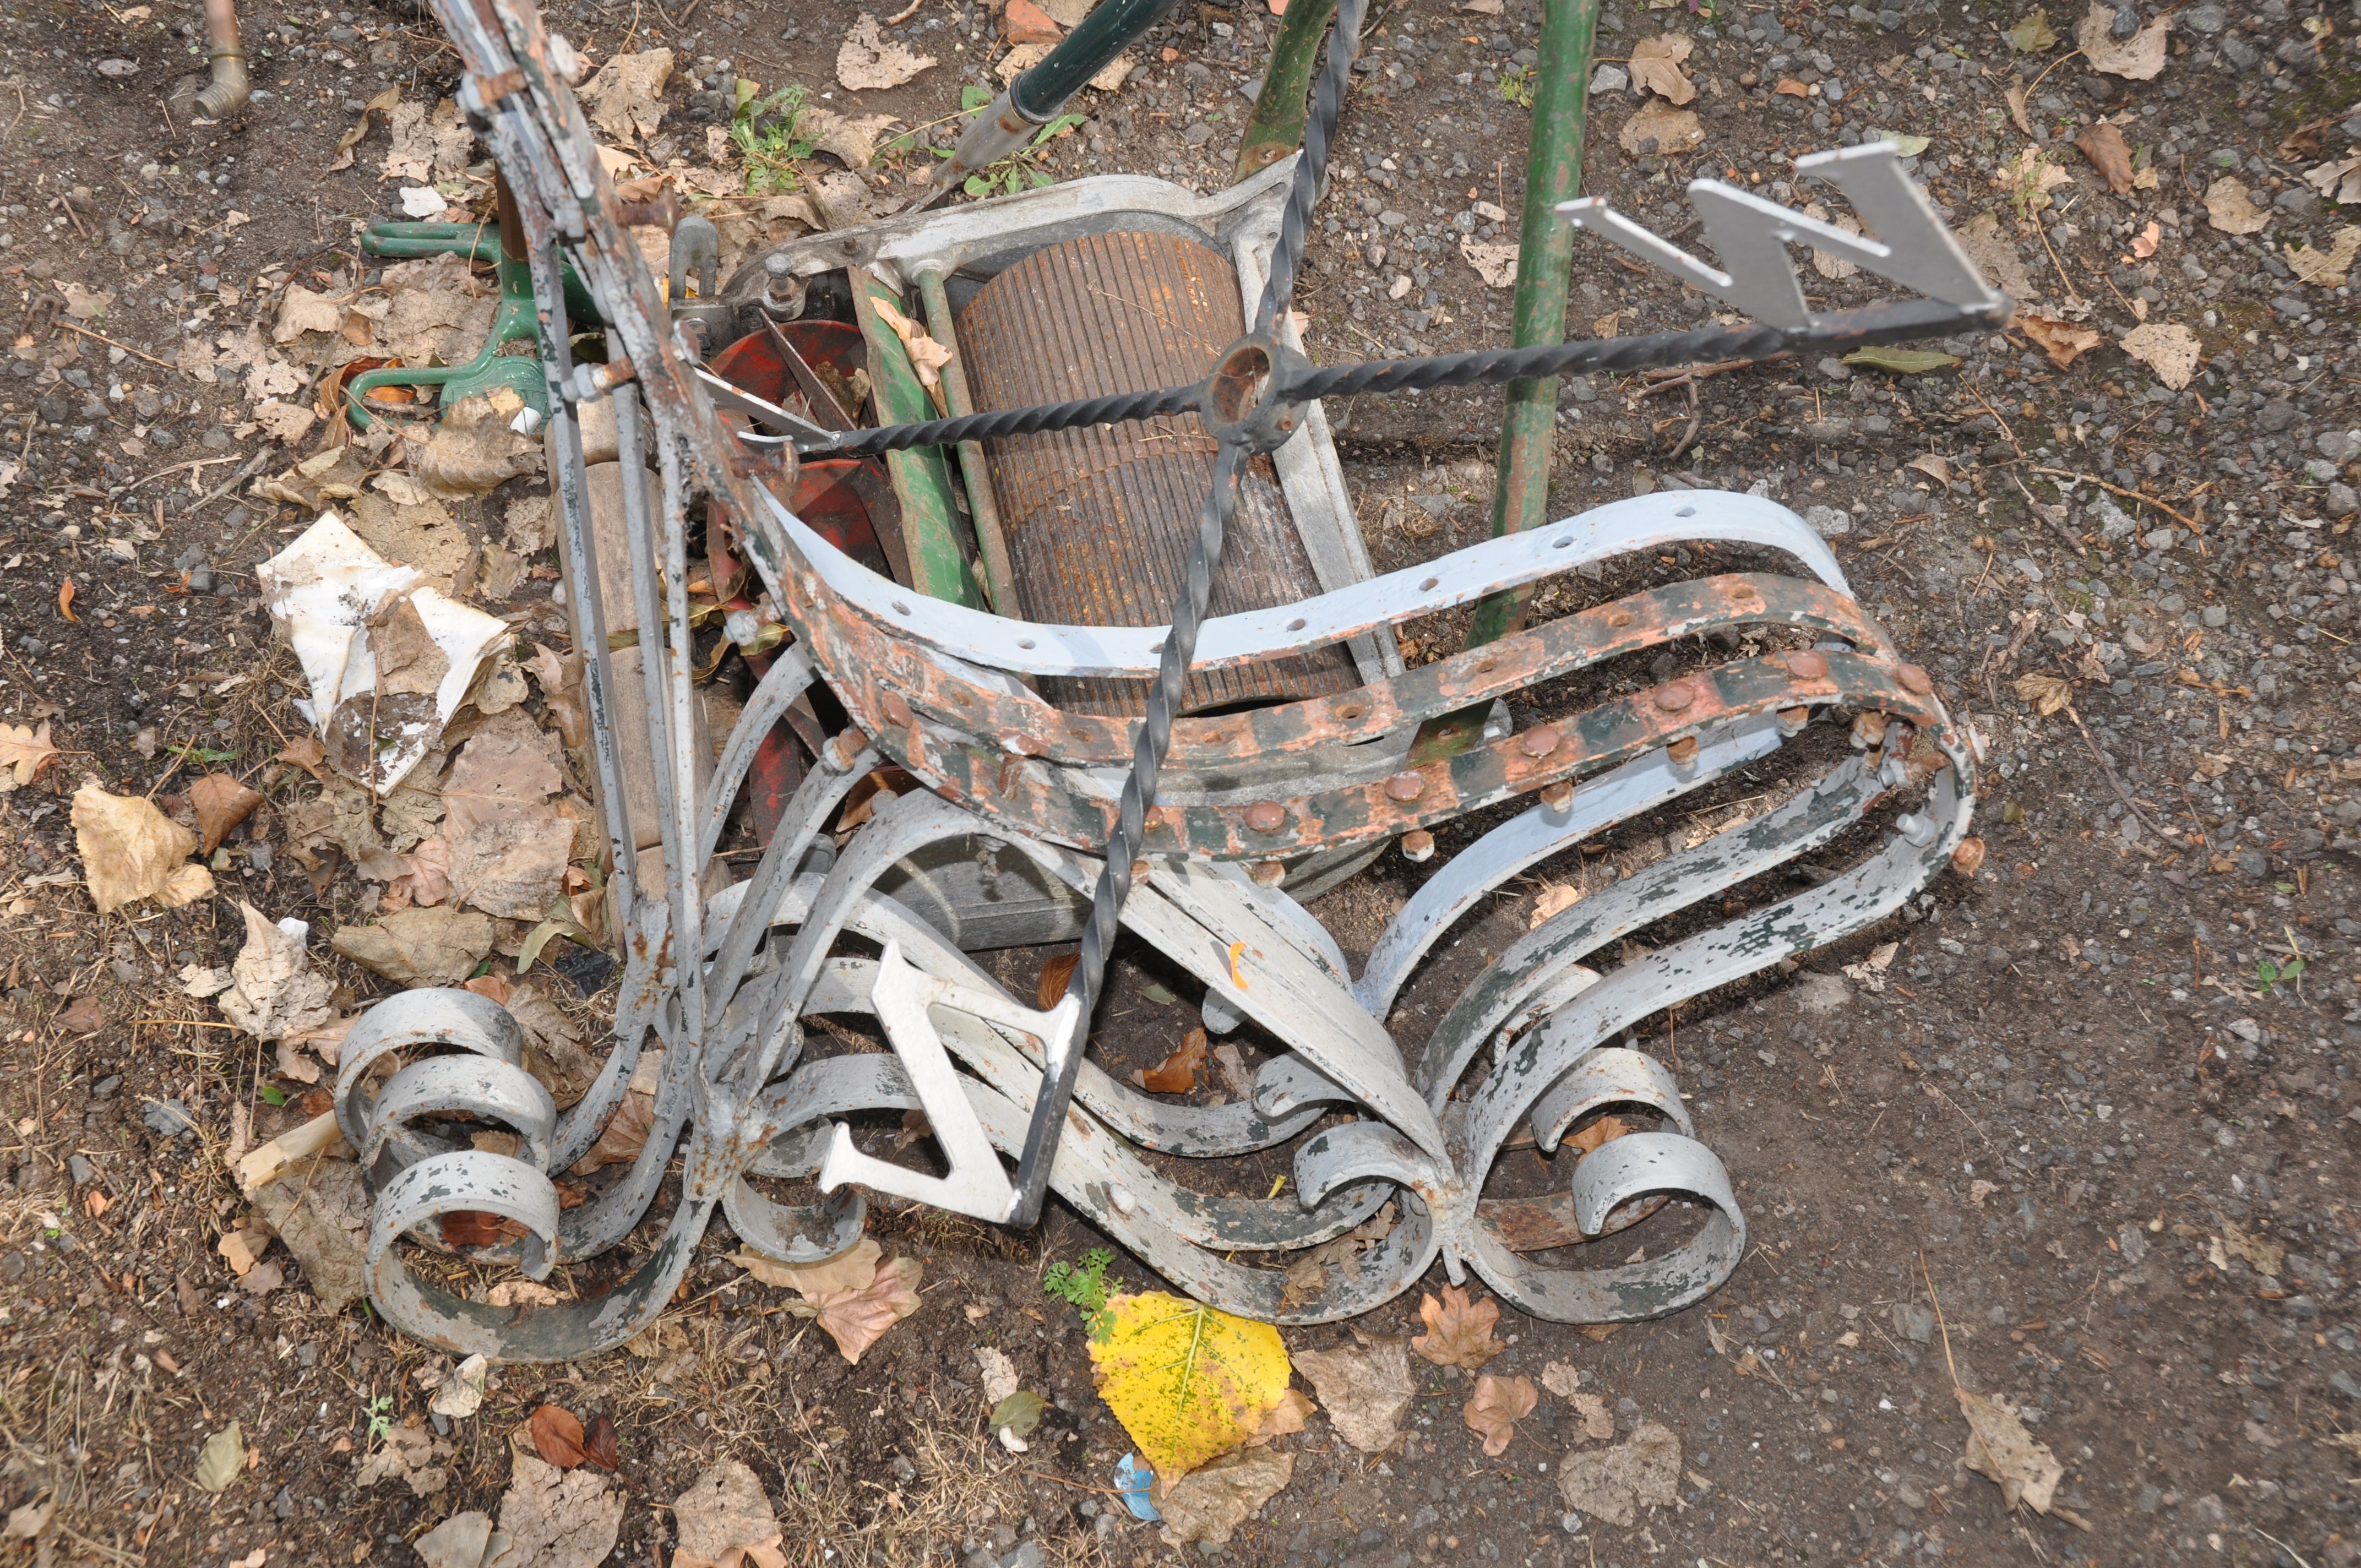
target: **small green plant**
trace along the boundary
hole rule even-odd
[[[368,1419],[368,1441],[372,1443],[380,1442],[390,1436],[392,1423],[390,1417],[393,1402],[391,1396],[379,1395],[373,1398],[365,1409]]]
[[[817,139],[803,135],[800,123],[806,104],[806,89],[792,83],[764,97],[754,81],[740,78],[736,82],[737,106],[729,132],[746,166],[746,194],[760,195],[796,190],[800,182],[796,167],[814,152]]]
[[[270,1084],[266,1083],[258,1086],[259,1095],[265,1102],[275,1107],[284,1106],[288,1102],[289,1097],[284,1091]]]
[[[1046,1271],[1042,1281],[1045,1293],[1074,1307],[1082,1316],[1087,1328],[1096,1333],[1104,1321],[1109,1296],[1122,1291],[1122,1279],[1108,1280],[1105,1274],[1115,1259],[1109,1249],[1096,1248],[1086,1253],[1078,1265],[1062,1262],[1053,1263]]]
[[[2278,984],[2299,982],[2306,969],[2305,959],[2299,956],[2288,959],[2283,965],[2268,959],[2259,960],[2257,970],[2260,990],[2265,994],[2270,994]]]
[[[1049,187],[1056,181],[1038,166],[1051,140],[1084,122],[1083,115],[1070,114],[1058,115],[1042,126],[1024,148],[988,168],[968,177],[961,187],[969,195],[981,198]],[[984,89],[972,84],[962,92],[962,105],[971,112],[983,104],[968,103],[972,95],[984,93]],[[937,157],[951,158],[952,149],[936,148]],[[991,98],[986,93],[982,102],[988,104]]]
[[[1502,101],[1530,111],[1534,104],[1536,89],[1536,73],[1534,70],[1521,67],[1510,67],[1501,73],[1498,88]]]

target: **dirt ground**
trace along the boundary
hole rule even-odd
[[[1288,1486],[1211,1559],[1268,1563],[2213,1563],[2344,1568],[2361,1560],[2361,1347],[2355,1343],[2361,1126],[2361,669],[2351,540],[2361,447],[2361,352],[2349,288],[2290,266],[2352,218],[2302,175],[2361,145],[2361,5],[2185,6],[2152,82],[2092,72],[2071,37],[2020,52],[2015,5],[1642,8],[1616,0],[1597,51],[1621,74],[1640,39],[1687,33],[1704,146],[1673,158],[1624,151],[1631,90],[1595,85],[1585,184],[1676,239],[1688,233],[1675,182],[1710,173],[1789,198],[1788,159],[1879,130],[1928,138],[1918,171],[2014,295],[2096,340],[2063,368],[2021,331],[1948,342],[1958,366],[1910,376],[1824,360],[1713,376],[1653,396],[1637,378],[1567,384],[1553,503],[1562,513],[1662,485],[1764,488],[1824,528],[1865,603],[1985,739],[1982,872],[1945,878],[1889,927],[1647,1024],[1748,1210],[1751,1252],[1704,1307],[1606,1335],[1502,1312],[1498,1375],[1573,1365],[1629,1434],[1646,1420],[1680,1438],[1679,1500],[1621,1527],[1567,1511],[1556,1468],[1586,1442],[1573,1405],[1547,1396],[1493,1459],[1460,1419],[1468,1376],[1422,1362],[1402,1448],[1368,1457],[1313,1417]],[[351,169],[328,173],[339,139],[386,86],[430,104],[454,86],[454,54],[409,10],[248,7],[257,101],[228,125],[192,124],[173,81],[203,64],[193,6],[4,3],[0,19],[0,263],[25,311],[0,387],[0,721],[50,725],[59,762],[0,798],[0,1494],[17,1561],[219,1564],[416,1562],[409,1541],[459,1508],[498,1509],[512,1430],[544,1401],[614,1420],[626,1509],[612,1563],[670,1563],[669,1501],[717,1457],[754,1468],[800,1562],[1148,1562],[1176,1555],[1109,1493],[1129,1439],[1093,1393],[1081,1325],[1038,1280],[1101,1239],[1062,1208],[1029,1234],[877,1204],[873,1233],[926,1266],[923,1306],[854,1365],[730,1264],[717,1224],[653,1356],[500,1370],[478,1414],[447,1422],[449,1484],[430,1497],[357,1477],[374,1413],[423,1420],[440,1358],[302,1288],[245,1290],[215,1245],[246,1210],[224,1163],[241,1110],[259,1141],[320,1103],[174,977],[238,951],[237,899],[302,920],[351,1007],[389,988],[326,952],[325,932],[365,913],[357,877],[310,873],[285,852],[283,820],[316,786],[280,762],[302,680],[262,611],[252,568],[310,520],[250,488],[320,445],[274,444],[234,374],[190,375],[183,344],[270,314],[288,280],[357,288],[356,225],[401,212],[374,125]],[[1506,343],[1509,291],[1485,286],[1457,247],[1513,239],[1529,119],[1514,91],[1539,38],[1533,0],[1493,15],[1407,0],[1377,8],[1299,305],[1322,360]],[[664,44],[680,58],[656,164],[704,146],[689,76],[785,83],[939,137],[998,48],[988,15],[928,0],[897,33],[942,60],[906,87],[850,102],[831,70],[854,5],[639,2],[554,14],[597,57]],[[1219,187],[1273,28],[1256,5],[1183,3],[1044,171],[1137,170]],[[1474,542],[1487,527],[1498,394],[1479,389],[1333,411],[1372,554],[1382,570]],[[168,803],[217,768],[270,796],[214,859],[219,896],[99,917],[82,888],[67,801],[83,777]],[[1954,1381],[2008,1399],[2066,1469],[2046,1519],[1967,1469]],[[1583,244],[1569,329],[1629,334],[1691,324],[1708,302]],[[1527,926],[1529,888],[1484,913],[1394,1021],[1409,1048],[1468,975]],[[998,1347],[1053,1407],[1022,1456],[984,1432],[975,1346]],[[1118,976],[1124,1052],[1151,1063],[1195,1018],[1135,959]],[[1421,872],[1391,858],[1320,910],[1356,959]],[[2141,321],[2188,327],[2203,362],[2180,391],[2117,345]],[[2104,114],[2156,178],[2117,196],[2074,141]],[[1418,1289],[1351,1325],[1288,1332],[1297,1351],[1417,1331]],[[251,1467],[224,1492],[195,1486],[200,1445],[235,1419]],[[521,631],[563,639],[545,569],[501,607]],[[2224,233],[2205,199],[2227,177],[2250,191],[2260,225]],[[2045,670],[2072,682],[2073,708],[2040,717],[2014,683]],[[2072,177],[2030,218],[2024,148]],[[1614,579],[1544,594],[1540,614],[1575,609]],[[456,509],[471,540],[498,534],[491,502]],[[907,196],[902,169],[869,171],[876,203]]]

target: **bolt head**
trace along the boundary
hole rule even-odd
[[[1801,679],[1818,679],[1827,675],[1828,669],[1827,658],[1816,650],[1791,651],[1784,655],[1784,663],[1792,674]]]
[[[882,710],[889,722],[898,728],[909,726],[913,720],[912,712],[905,699],[898,693],[889,692],[884,696],[881,705]]]
[[[1521,749],[1528,756],[1538,759],[1549,756],[1558,749],[1561,741],[1560,732],[1554,727],[1544,726],[1527,731],[1521,739]]]
[[[1570,782],[1561,781],[1544,787],[1540,793],[1540,798],[1545,808],[1554,813],[1563,813],[1571,807],[1574,793],[1574,786]]]
[[[1253,830],[1262,833],[1277,833],[1286,825],[1287,817],[1284,808],[1276,802],[1257,802],[1248,808],[1246,814],[1246,824]]]
[[[1435,844],[1432,833],[1420,829],[1404,834],[1400,841],[1403,857],[1413,863],[1422,863],[1433,857],[1435,852]]]
[[[1897,681],[1904,690],[1916,696],[1927,696],[1932,694],[1933,685],[1929,672],[1916,663],[1904,663],[1897,669]]]
[[[1686,679],[1675,679],[1658,687],[1653,695],[1653,701],[1658,707],[1668,712],[1677,712],[1686,709],[1696,702],[1698,694],[1692,683]]]
[[[1405,771],[1388,777],[1384,787],[1387,797],[1397,803],[1407,804],[1418,800],[1425,792],[1426,781],[1422,773],[1415,771]]]
[[[1259,886],[1275,887],[1284,882],[1288,869],[1279,861],[1264,861],[1252,865],[1249,872],[1251,877]]]

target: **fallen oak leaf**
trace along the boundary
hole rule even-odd
[[[1477,1376],[1474,1392],[1463,1409],[1464,1424],[1483,1437],[1484,1453],[1495,1458],[1505,1453],[1512,1438],[1515,1423],[1532,1411],[1540,1398],[1534,1385],[1525,1376],[1504,1377],[1488,1375]]]
[[[2030,314],[2019,314],[2015,323],[2037,346],[2041,347],[2054,364],[2061,368],[2069,367],[2080,355],[2101,345],[2104,341],[2103,334],[2093,329],[2054,318]]]
[[[1364,1346],[1347,1346],[1331,1351],[1302,1351],[1294,1356],[1295,1365],[1311,1382],[1330,1421],[1340,1436],[1361,1453],[1385,1453],[1400,1439],[1396,1423],[1416,1393],[1408,1365],[1408,1346],[1400,1339],[1387,1339]]]
[[[50,723],[45,719],[37,730],[28,725],[9,725],[0,722],[0,767],[12,768],[18,786],[28,785],[35,782],[60,753],[50,739]]]
[[[1967,1467],[1985,1475],[2000,1486],[2004,1505],[2012,1508],[2021,1502],[2041,1514],[2048,1514],[2064,1468],[2047,1446],[2032,1438],[2020,1417],[2005,1404],[1955,1386],[1955,1392],[1971,1431],[1962,1459]]]
[[[1422,1296],[1419,1313],[1428,1331],[1410,1342],[1410,1349],[1434,1365],[1462,1366],[1472,1370],[1487,1363],[1507,1348],[1492,1338],[1492,1330],[1499,1316],[1499,1300],[1486,1297],[1471,1301],[1466,1291],[1457,1287],[1444,1286],[1441,1301],[1432,1295]]]
[[[818,1325],[829,1333],[848,1363],[857,1365],[864,1353],[894,1324],[914,1314],[922,1303],[917,1290],[924,1270],[919,1259],[898,1255],[881,1266],[867,1288],[828,1294],[812,1302]]]

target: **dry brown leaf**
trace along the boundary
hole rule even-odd
[[[1681,1464],[1681,1445],[1676,1432],[1656,1422],[1642,1421],[1629,1441],[1610,1448],[1570,1453],[1560,1463],[1560,1493],[1568,1507],[1624,1529],[1636,1522],[1640,1507],[1670,1507],[1676,1501]]]
[[[870,1286],[861,1289],[834,1292],[814,1301],[818,1324],[830,1335],[848,1362],[856,1365],[868,1348],[896,1322],[917,1312],[921,1303],[917,1290],[924,1269],[917,1258],[898,1255],[881,1266]]]
[[[1168,1094],[1190,1093],[1195,1087],[1195,1070],[1205,1064],[1209,1053],[1206,1032],[1201,1027],[1190,1031],[1181,1043],[1162,1063],[1142,1073],[1141,1085],[1153,1092]]]
[[[1575,1392],[1565,1397],[1575,1408],[1581,1423],[1583,1437],[1594,1441],[1612,1441],[1616,1431],[1615,1420],[1603,1395],[1586,1392]]]
[[[868,1288],[873,1282],[882,1260],[882,1247],[873,1238],[864,1235],[850,1249],[837,1257],[815,1264],[789,1264],[745,1249],[729,1255],[729,1259],[765,1284],[794,1289],[809,1300],[834,1294]]]
[[[2047,718],[2072,705],[2072,685],[2061,677],[2043,673],[2034,673],[2019,677],[2014,684],[2014,689],[2019,699],[2035,707],[2039,716]]]
[[[1290,1387],[1265,1417],[1254,1435],[1246,1440],[1249,1446],[1263,1446],[1280,1437],[1299,1433],[1305,1430],[1308,1419],[1319,1408],[1300,1390]]]
[[[2090,7],[2076,27],[2076,41],[2091,69],[2135,81],[2150,81],[2161,73],[2166,60],[2167,36],[2172,25],[2172,14],[2162,15],[2141,27],[2131,38],[2119,40],[2111,34],[2116,9],[2105,0],[2091,0]]]
[[[501,1499],[499,1527],[511,1540],[515,1563],[533,1568],[594,1568],[607,1561],[615,1545],[625,1507],[622,1494],[603,1476],[591,1470],[561,1471],[528,1453],[513,1453],[511,1484]]]
[[[2135,258],[2143,259],[2153,258],[2160,245],[2161,234],[2160,223],[2152,219],[2132,241],[2130,248]]]
[[[543,1404],[533,1413],[530,1421],[530,1433],[536,1451],[544,1462],[561,1470],[577,1468],[585,1463],[585,1432],[580,1420],[556,1404]]]
[[[1624,150],[1634,157],[1650,155],[1671,156],[1690,151],[1703,144],[1704,133],[1698,116],[1694,111],[1672,107],[1652,99],[1627,121],[1619,135],[1619,142]]]
[[[2187,388],[2202,360],[2202,343],[2188,328],[2174,323],[2152,323],[2137,327],[2119,341],[2125,352],[2153,368],[2165,386],[2175,391]]]
[[[2064,1469],[2048,1448],[2031,1437],[2020,1418],[2004,1403],[1956,1387],[1955,1393],[1971,1431],[1964,1453],[1964,1464],[1999,1484],[2005,1507],[2014,1508],[2021,1501],[2038,1513],[2047,1514]]]
[[[2099,331],[2055,318],[2022,313],[2016,317],[2016,324],[2061,368],[2070,367],[2080,355],[2101,345],[2104,339]]]
[[[2204,197],[2211,226],[2219,231],[2237,236],[2252,234],[2266,228],[2270,221],[2268,214],[2255,205],[2247,189],[2242,181],[2229,176],[2219,176],[2210,183]]]
[[[140,899],[152,898],[168,907],[181,906],[213,893],[213,878],[204,866],[188,861],[197,840],[143,797],[113,795],[90,780],[72,797],[71,819],[87,888],[99,912],[104,915]]]
[[[2276,1279],[2281,1272],[2287,1249],[2247,1232],[2235,1222],[2224,1221],[2222,1243],[2226,1253],[2245,1260],[2258,1273]]]
[[[445,411],[425,444],[411,455],[411,472],[431,495],[448,499],[464,499],[486,493],[511,478],[538,472],[542,466],[542,444],[511,429],[510,422],[522,405],[513,393],[500,388],[495,393],[465,397]]]
[[[2361,227],[2347,225],[2338,231],[2327,250],[2315,249],[2309,245],[2287,250],[2287,263],[2298,278],[2306,283],[2327,288],[2344,287],[2357,255],[2361,255]]]
[[[2028,115],[2026,93],[2022,86],[2012,84],[2004,89],[2004,94],[2011,118],[2021,133],[2031,137],[2037,133]]]
[[[448,1486],[453,1444],[432,1437],[423,1426],[413,1420],[392,1428],[381,1440],[380,1446],[359,1464],[355,1479],[357,1486],[369,1486],[386,1479],[403,1480],[416,1497],[436,1496]]]
[[[1062,1000],[1068,990],[1079,959],[1079,953],[1054,955],[1045,961],[1037,981],[1037,1005],[1045,1012],[1052,1009]]]
[[[106,1021],[101,1004],[95,996],[86,995],[73,999],[58,1014],[58,1024],[75,1034],[87,1035],[95,1033],[105,1026]]]
[[[1463,1409],[1465,1425],[1484,1438],[1483,1448],[1487,1456],[1497,1457],[1505,1453],[1512,1438],[1515,1423],[1532,1412],[1540,1398],[1535,1386],[1525,1376],[1504,1377],[1487,1375],[1477,1377],[1475,1390]]]
[[[229,1021],[260,1040],[278,1041],[319,1029],[335,1018],[333,981],[313,968],[302,941],[241,900],[246,939],[232,966],[232,984],[220,994],[218,1004]]]
[[[1488,288],[1507,288],[1514,283],[1521,250],[1520,243],[1482,243],[1464,236],[1459,244],[1460,254]]]
[[[1536,896],[1529,918],[1529,928],[1536,927],[1581,901],[1584,895],[1582,889],[1571,883],[1552,883],[1545,884]]]
[[[1224,1546],[1246,1521],[1253,1517],[1292,1479],[1293,1453],[1268,1448],[1240,1447],[1220,1456],[1169,1484],[1159,1475],[1150,1486],[1148,1497],[1163,1518],[1162,1538],[1168,1544],[1180,1548],[1194,1541]]]
[[[1789,78],[1779,81],[1774,89],[1774,94],[1806,99],[1811,96],[1809,86],[1799,80]]]
[[[209,773],[196,782],[189,790],[190,801],[198,821],[200,832],[200,853],[210,856],[229,831],[246,820],[261,804],[265,797],[233,776],[221,773]]]
[[[369,926],[338,927],[330,939],[335,949],[402,986],[459,984],[491,951],[496,935],[491,919],[484,914],[445,906],[394,911]]]
[[[291,740],[273,760],[303,769],[324,785],[332,782],[325,766],[326,759],[324,744],[314,735],[306,732]]]
[[[588,1175],[609,1164],[630,1164],[638,1158],[653,1130],[655,1093],[661,1078],[663,1052],[658,1049],[643,1051],[634,1069],[624,1095],[612,1113],[599,1138],[569,1170],[575,1176]]]
[[[34,783],[60,754],[50,739],[50,723],[44,719],[37,731],[32,726],[0,724],[0,768],[13,768],[16,782],[20,787]]]
[[[1636,1130],[1621,1117],[1609,1114],[1600,1116],[1577,1131],[1567,1135],[1562,1142],[1586,1154],[1592,1152],[1605,1144]]]
[[[2113,124],[2102,121],[2082,129],[2075,137],[2075,145],[2104,178],[2111,191],[2117,195],[2128,195],[2133,190],[2132,152],[2120,129]]]
[[[1408,1346],[1400,1339],[1387,1339],[1363,1346],[1347,1346],[1331,1351],[1298,1351],[1292,1355],[1293,1365],[1310,1380],[1332,1425],[1345,1441],[1362,1453],[1376,1453],[1389,1450],[1400,1438],[1396,1423],[1416,1393],[1408,1365]]]
[[[750,1568],[783,1568],[786,1560],[780,1550],[784,1533],[771,1504],[753,1471],[738,1460],[723,1459],[709,1467],[673,1501],[673,1517],[677,1537],[672,1559],[673,1568],[735,1568],[741,1561]]]
[[[1635,88],[1658,94],[1675,105],[1687,104],[1697,97],[1697,89],[1680,68],[1695,49],[1693,39],[1674,32],[1642,40],[1634,46],[1629,63],[1631,80]]]
[[[665,113],[662,95],[674,66],[674,53],[666,48],[610,57],[579,90],[579,95],[591,122],[613,139],[631,140],[654,134]]]
[[[939,384],[941,367],[952,358],[952,351],[928,334],[920,324],[909,318],[889,301],[880,298],[873,301],[880,319],[884,320],[902,341],[922,385],[931,389]]]
[[[935,57],[918,54],[900,41],[883,38],[878,18],[863,12],[845,35],[836,57],[836,73],[840,85],[854,92],[896,88],[937,63]]]
[[[1433,1295],[1422,1296],[1419,1312],[1428,1332],[1411,1340],[1409,1348],[1434,1365],[1477,1368],[1507,1349],[1491,1336],[1500,1312],[1498,1300],[1488,1296],[1471,1301],[1466,1292],[1458,1287],[1444,1286],[1440,1301]]]

